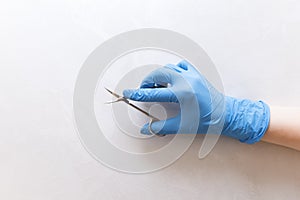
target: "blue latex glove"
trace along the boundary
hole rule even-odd
[[[182,61],[176,65],[169,64],[152,72],[144,78],[139,89],[134,90],[130,89],[123,91],[123,96],[134,101],[153,102],[171,102],[180,103],[180,113],[176,116],[169,119],[156,122],[152,124],[152,130],[159,134],[194,133],[207,133],[209,127],[221,127],[220,132],[223,135],[238,139],[242,142],[251,144],[260,140],[268,128],[270,113],[268,105],[261,101],[253,101],[246,99],[239,99],[226,96],[214,88],[191,64],[186,61]],[[148,124],[145,124],[140,133],[149,134]],[[153,88],[156,86],[168,84],[171,86],[164,88]],[[183,120],[182,114],[191,116]],[[199,127],[195,129],[190,129],[195,126]],[[195,120],[198,116],[199,120]]]

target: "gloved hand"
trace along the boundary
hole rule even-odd
[[[261,101],[253,101],[246,99],[239,99],[226,96],[214,88],[191,64],[186,61],[182,61],[176,65],[169,64],[152,72],[144,78],[139,89],[128,89],[123,91],[124,97],[135,101],[152,102],[171,102],[180,103],[180,113],[175,117],[153,123],[151,127],[153,131],[159,134],[194,133],[212,133],[209,128],[213,127],[212,131],[220,129],[221,134],[238,139],[242,142],[251,144],[257,142],[262,138],[268,127],[270,117],[270,113],[268,105]],[[147,123],[141,130],[141,133],[150,134]],[[171,86],[166,88],[155,88],[153,87],[168,84]]]

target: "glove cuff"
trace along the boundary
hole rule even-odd
[[[252,144],[258,142],[264,135],[268,128],[270,119],[270,110],[268,105],[262,101],[254,101],[246,99],[240,99],[229,97],[225,97],[226,105],[226,111],[225,122],[224,127],[222,131],[222,135],[224,135],[235,138],[239,140],[244,143]]]

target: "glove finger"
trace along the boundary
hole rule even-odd
[[[192,64],[185,60],[183,60],[177,64],[177,66],[187,71],[189,71],[193,73],[197,73],[201,75],[203,75],[198,71],[199,70],[195,68]]]
[[[166,68],[167,68],[177,72],[182,73],[183,69],[177,65],[171,64],[167,64],[163,67]]]
[[[152,88],[147,88],[143,89],[127,89],[123,91],[123,95],[124,97],[135,101],[150,102],[178,102],[178,101],[174,93],[168,88],[156,88],[150,89]]]
[[[189,66],[191,66],[191,65],[188,61],[184,60],[183,60],[176,65],[182,69],[187,70],[188,70]]]
[[[152,88],[156,85],[161,85],[165,86],[169,83],[170,84],[174,83],[173,82],[174,75],[172,71],[168,69],[164,68],[160,68],[153,71],[144,78],[140,86],[140,88]]]
[[[175,118],[170,118],[166,120],[163,120],[152,123],[151,128],[151,130],[157,134],[176,134],[178,131],[180,122],[178,117],[173,117]],[[149,135],[151,134],[149,128],[149,123],[148,123],[144,125],[140,131],[143,134]]]

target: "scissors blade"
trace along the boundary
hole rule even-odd
[[[109,93],[118,98],[122,98],[123,97],[119,95],[105,87],[105,88]]]
[[[105,88],[109,93],[118,98],[116,101],[109,102],[109,103],[113,103],[117,102],[122,101],[133,108],[139,111],[152,119],[150,120],[149,125],[149,129],[150,133],[154,134],[155,135],[159,136],[161,137],[166,135],[164,134],[159,134],[154,132],[151,127],[152,123],[156,121],[157,121],[161,120],[157,118],[152,115],[146,111],[131,103],[130,103],[128,99],[112,91],[107,88]]]
[[[155,120],[159,120],[159,119],[155,117],[146,111],[133,104],[129,102],[129,100],[122,96],[112,91],[107,88],[105,88],[106,90],[114,96],[118,98],[119,100],[111,102],[112,103],[120,101],[122,101],[133,108],[141,112],[147,116],[153,118]]]

